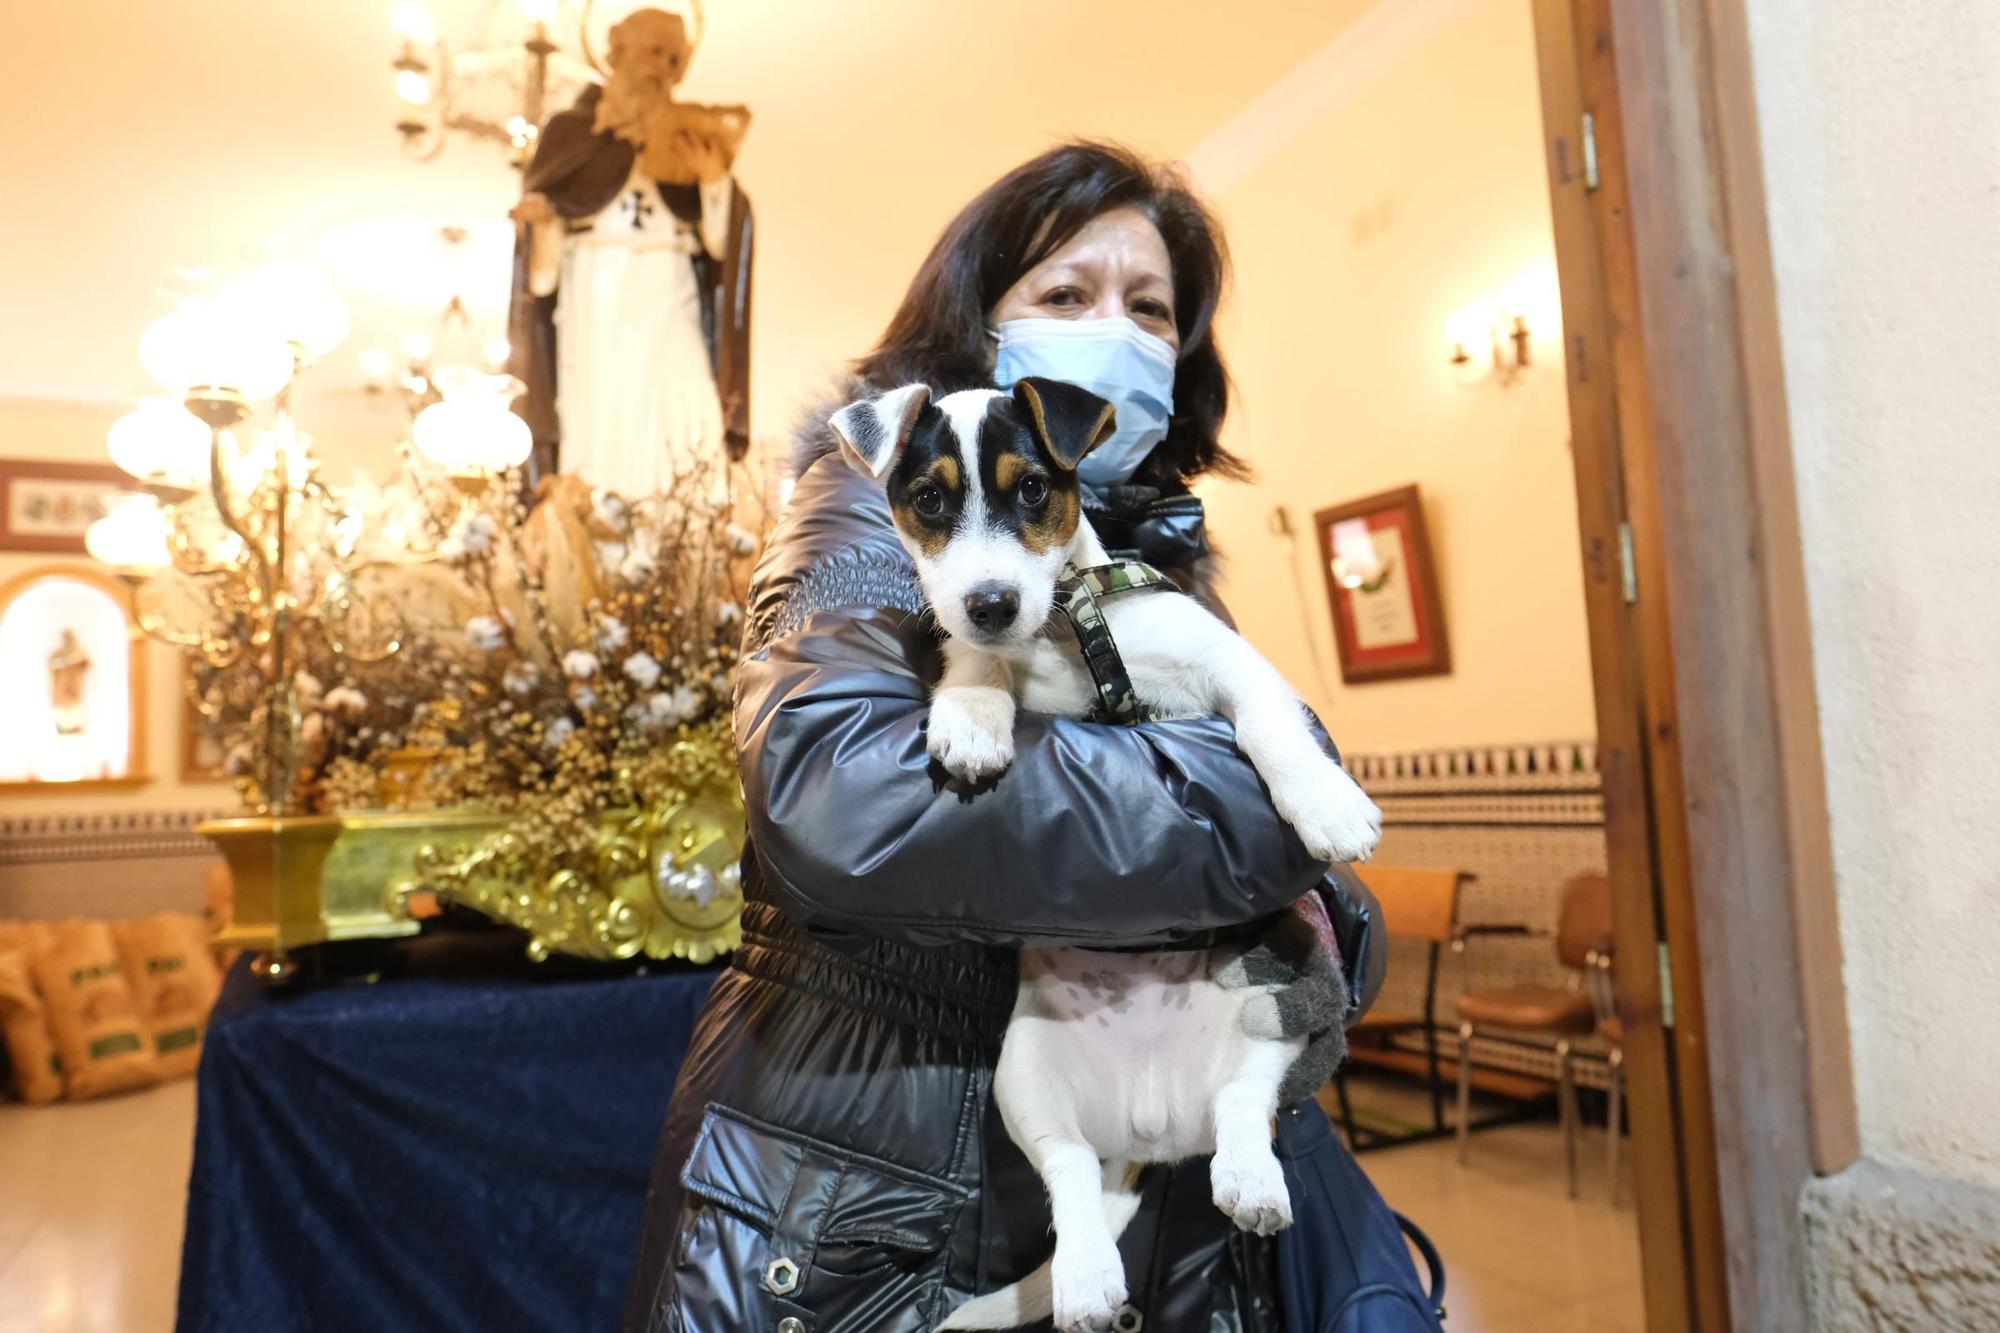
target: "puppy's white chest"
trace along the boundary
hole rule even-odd
[[[1201,716],[1213,712],[1218,702],[1200,656],[1207,626],[1214,623],[1197,602],[1174,592],[1157,591],[1120,594],[1101,602],[1107,624],[1137,696],[1154,719]],[[1031,711],[1061,716],[1086,717],[1097,703],[1095,683],[1080,654],[1074,635],[1065,623],[1037,642],[1028,659],[1016,667],[1015,690],[1021,706]]]

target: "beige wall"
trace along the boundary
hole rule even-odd
[[[1994,702],[2000,645],[1994,525],[2000,510],[2000,376],[1992,369],[1993,321],[2000,316],[2000,12],[1987,0],[1750,0],[1753,55],[1806,559],[1863,1141],[1867,1155],[1940,1174],[2000,1186],[2000,800],[2000,709]]]
[[[1258,469],[1257,486],[1206,486],[1214,533],[1230,569],[1228,599],[1244,629],[1326,715],[1334,735],[1353,753],[1595,736],[1560,334],[1544,327],[1534,343],[1541,362],[1512,387],[1458,384],[1446,360],[1446,318],[1552,253],[1530,9],[1522,0],[1412,0],[1378,9],[1302,66],[1297,88],[1280,87],[1192,153],[1229,230],[1238,284],[1221,329],[1240,392],[1227,440]],[[1312,511],[1413,482],[1422,485],[1455,666],[1448,675],[1347,687],[1340,683]],[[1295,562],[1268,524],[1275,506],[1286,507],[1299,540]]]

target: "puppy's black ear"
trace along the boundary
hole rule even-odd
[[[1053,460],[1063,469],[1074,471],[1080,460],[1115,430],[1115,410],[1112,404],[1087,390],[1068,383],[1029,376],[1016,382],[1012,397],[1030,421],[1036,435]]]
[[[884,479],[909,438],[930,396],[929,387],[919,382],[844,406],[831,418],[830,425],[852,467],[876,480]]]

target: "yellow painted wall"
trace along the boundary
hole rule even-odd
[[[1305,88],[1303,110],[1252,108],[1242,126],[1193,154],[1228,229],[1238,282],[1221,331],[1240,393],[1227,441],[1257,467],[1257,485],[1204,487],[1216,541],[1229,563],[1228,600],[1242,627],[1325,715],[1342,747],[1358,752],[1595,736],[1560,337],[1545,328],[1534,344],[1541,362],[1511,388],[1459,385],[1446,362],[1446,318],[1552,253],[1530,9],[1518,0],[1475,0],[1454,6],[1415,0],[1443,17],[1418,40],[1336,38],[1353,46],[1320,62],[1346,89]],[[1345,687],[1340,682],[1311,512],[1416,481],[1423,490],[1455,666],[1450,675]],[[1267,526],[1274,506],[1286,506],[1299,537],[1296,562]],[[1246,156],[1263,159],[1235,180]]]

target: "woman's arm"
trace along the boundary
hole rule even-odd
[[[972,938],[1010,946],[1152,942],[1252,920],[1290,904],[1325,874],[1276,814],[1258,777],[1219,718],[1115,728],[1025,714],[1017,719],[1015,763],[1002,777],[971,792],[946,778],[927,753],[923,731],[936,642],[915,614],[888,608],[845,608],[821,613],[743,664],[737,707],[738,748],[751,835],[767,884],[807,927],[935,943]]]

